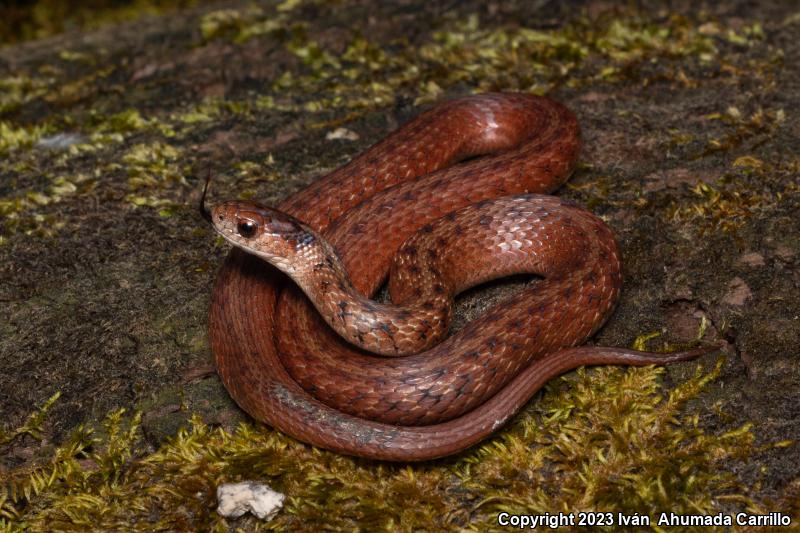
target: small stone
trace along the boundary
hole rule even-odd
[[[253,481],[246,481],[238,483],[222,484],[217,488],[218,512],[221,516],[234,518],[239,517],[249,511],[261,520],[271,520],[283,505],[285,495],[272,490],[267,485]]]
[[[756,252],[744,253],[739,259],[739,262],[745,264],[749,266],[765,266],[765,261],[763,255]]]
[[[735,276],[728,285],[728,293],[722,298],[722,303],[734,306],[743,306],[747,300],[749,300],[752,296],[752,292],[743,279]]]
[[[795,254],[793,250],[786,246],[778,246],[775,250],[775,256],[781,261],[787,263],[793,259]]]
[[[36,144],[37,147],[43,149],[60,151],[61,150],[67,150],[70,146],[86,142],[87,138],[81,134],[73,133],[59,133],[49,136],[40,138]]]
[[[718,172],[708,171],[696,171],[685,168],[677,168],[669,170],[660,170],[645,176],[643,188],[644,192],[654,192],[666,189],[675,189],[684,185],[693,186],[701,182],[708,183],[713,183],[719,176]]]
[[[333,140],[342,139],[347,140],[354,141],[359,139],[359,135],[355,132],[351,130],[344,128],[338,128],[330,132],[326,136],[326,140]]]

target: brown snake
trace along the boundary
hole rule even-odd
[[[478,95],[445,102],[418,116],[350,162],[282,203],[278,211],[245,201],[224,202],[202,209],[217,231],[236,246],[215,281],[210,312],[210,339],[219,374],[233,398],[247,413],[302,441],[342,453],[377,459],[409,461],[437,458],[463,450],[500,428],[549,378],[586,364],[648,365],[687,360],[708,352],[710,348],[670,354],[654,354],[617,348],[577,347],[594,334],[613,310],[621,285],[618,249],[611,230],[594,215],[558,198],[536,194],[555,190],[571,173],[580,150],[579,127],[573,114],[562,105],[543,97],[509,93]],[[454,294],[496,277],[525,272],[544,277],[440,343],[449,328]],[[390,271],[391,305],[370,300]],[[454,166],[457,160],[484,156]],[[391,357],[372,355],[363,348]]]

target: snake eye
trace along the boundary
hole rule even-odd
[[[237,227],[237,231],[242,237],[247,238],[252,238],[255,234],[257,229],[257,225],[255,222],[248,220],[243,220],[238,223]]]

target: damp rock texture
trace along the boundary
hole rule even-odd
[[[619,307],[594,342],[625,347],[646,335],[648,349],[679,348],[698,342],[724,341],[724,350],[700,359],[707,372],[724,355],[719,374],[687,403],[675,443],[747,436],[749,453],[722,453],[723,444],[658,462],[644,452],[634,470],[616,469],[613,452],[582,473],[581,481],[650,479],[608,502],[656,501],[663,492],[674,506],[729,510],[742,490],[760,509],[787,512],[797,507],[800,484],[800,288],[800,7],[792,1],[657,2],[437,1],[368,2],[363,0],[256,2],[234,0],[123,17],[40,38],[0,46],[0,426],[0,474],[27,475],[80,427],[95,426],[113,412],[141,413],[136,452],[110,464],[92,456],[100,447],[88,447],[73,465],[125,481],[109,467],[125,469],[177,436],[196,413],[204,423],[230,430],[248,419],[231,401],[215,375],[205,331],[211,284],[229,249],[200,218],[197,207],[205,175],[214,175],[213,196],[276,203],[339,165],[434,102],[480,91],[525,91],[552,96],[575,110],[585,142],[578,169],[558,194],[600,215],[616,233],[624,257],[624,287]],[[520,428],[530,420],[577,416],[603,390],[622,402],[624,386],[605,387],[612,376],[656,376],[662,394],[652,405],[669,406],[669,390],[694,377],[697,363],[686,363],[657,374],[596,372],[597,389],[581,389],[575,373],[536,397],[505,433],[471,455],[471,462],[501,461],[470,486],[466,466],[447,462],[442,470],[408,470],[403,486],[428,487],[412,493],[398,508],[416,508],[416,519],[382,510],[374,481],[368,511],[349,500],[337,510],[345,524],[391,528],[403,519],[423,530],[495,523],[494,494],[472,490],[512,491],[521,513],[550,508],[546,495],[587,494],[581,508],[596,507],[597,484],[566,491],[555,488],[571,470],[514,459],[548,444],[579,465],[561,446]],[[317,491],[279,520],[284,527],[324,524],[333,486],[354,490],[356,476],[310,472],[293,487]],[[344,469],[342,461],[271,434],[263,446],[281,446],[304,459],[279,458],[261,473],[276,478],[310,468]],[[455,328],[530,279],[517,279],[470,291],[460,299]],[[202,494],[203,511],[167,522],[199,530],[213,499],[213,475],[196,476],[174,494]],[[678,480],[697,479],[698,463],[726,480],[694,504]],[[586,418],[587,424],[629,448],[649,431],[627,434],[629,425]],[[217,473],[226,451],[198,460],[199,448],[190,442],[180,455]],[[19,495],[0,504],[0,519],[38,509]],[[550,396],[571,391],[589,400],[564,406]],[[369,478],[375,465],[346,463]],[[28,417],[57,393],[45,416]],[[595,439],[583,449],[595,461]],[[234,454],[256,454],[240,443]],[[30,494],[47,494],[43,480]],[[663,474],[667,462],[680,470]],[[117,433],[99,429],[98,438]]]

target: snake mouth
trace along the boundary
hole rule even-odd
[[[200,201],[199,206],[199,210],[202,217],[208,222],[213,224],[212,219],[211,209],[207,207],[205,202],[210,182],[211,176],[210,169],[206,177],[202,195]]]

